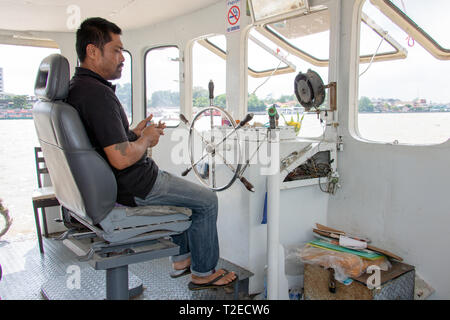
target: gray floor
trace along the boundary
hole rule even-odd
[[[45,299],[41,293],[42,288],[56,292],[57,299],[105,299],[105,271],[96,271],[87,263],[79,262],[76,255],[61,243],[52,239],[44,239],[45,254],[40,254],[36,238],[8,242],[0,240],[0,261],[3,271],[3,276],[0,282],[0,299],[7,300],[40,300]],[[170,279],[169,274],[171,264],[168,258],[163,258],[129,266],[130,279],[130,284],[140,278],[144,288],[143,294],[133,299],[142,300],[232,300],[235,296],[232,288],[224,288],[194,292],[189,290],[187,286],[191,276],[186,276],[175,279]],[[252,299],[246,293],[248,279],[251,275],[248,271],[221,259],[218,267],[235,271],[239,277],[239,299]],[[84,291],[68,290],[67,282],[71,271],[70,266],[78,266],[81,272],[81,286]]]

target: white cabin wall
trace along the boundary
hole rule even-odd
[[[357,116],[357,64],[359,25],[356,13],[362,2],[358,0],[341,0],[340,39],[341,46],[340,51],[338,78],[339,134],[343,137],[344,151],[338,153],[338,169],[341,179],[342,188],[329,200],[328,213],[328,222],[330,226],[365,235],[372,239],[374,245],[391,251],[404,258],[404,262],[416,266],[416,272],[437,291],[430,298],[450,299],[450,279],[447,274],[446,266],[450,263],[450,258],[448,254],[450,216],[449,212],[450,202],[448,182],[450,178],[450,172],[447,168],[450,160],[450,142],[432,146],[415,146],[383,144],[363,141],[357,137],[354,129]]]
[[[55,42],[57,42],[63,56],[64,56],[68,59],[70,66],[71,76],[73,75],[77,66],[78,57],[77,56],[75,42],[76,44],[76,38],[75,31],[71,33],[57,33],[50,35]]]

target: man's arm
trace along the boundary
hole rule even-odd
[[[159,141],[159,137],[164,134],[162,130],[165,130],[154,125],[151,125],[143,130],[141,135],[136,141],[132,142],[127,141],[108,146],[104,148],[107,157],[111,165],[118,170],[122,170],[136,163],[143,156],[147,149],[147,148],[155,146]]]

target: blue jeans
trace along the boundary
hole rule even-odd
[[[179,235],[172,236],[173,242],[181,247],[179,255],[171,257],[172,262],[176,262],[184,260],[191,256],[191,270],[192,274],[202,277],[213,274],[218,262],[219,256],[219,248],[217,230],[218,199],[216,194],[210,190],[204,187],[186,180],[177,177],[163,170],[159,170],[157,178],[153,187],[144,200],[135,196],[135,201],[138,206],[155,205],[177,206],[190,208],[192,211],[191,219],[192,223],[189,229]]]

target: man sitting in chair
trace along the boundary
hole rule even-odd
[[[131,130],[124,110],[115,93],[115,88],[108,80],[120,79],[123,66],[124,58],[122,53],[121,30],[117,25],[101,18],[89,18],[82,23],[76,33],[76,49],[80,64],[71,80],[67,103],[76,108],[84,125],[90,141],[99,154],[110,164],[116,178],[118,188],[117,203],[128,206],[167,205],[186,207],[192,210],[192,223],[190,228],[183,233],[173,237],[173,242],[180,246],[180,255],[171,257],[173,269],[170,277],[177,277],[191,273],[190,289],[195,290],[229,285],[237,279],[235,273],[223,269],[215,270],[219,257],[219,249],[216,224],[218,209],[218,200],[216,194],[202,186],[174,176],[160,169],[152,159],[146,156],[147,148],[157,146],[160,136],[164,134],[165,124],[160,122],[156,124],[151,123],[152,115],[140,122],[135,128]]]

